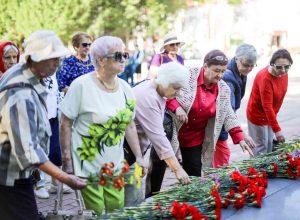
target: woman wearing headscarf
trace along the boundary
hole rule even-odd
[[[212,50],[205,56],[202,68],[191,68],[190,71],[189,85],[182,89],[182,95],[171,101],[175,107],[174,112],[177,108],[181,108],[187,113],[187,120],[182,120],[174,115],[174,121],[176,126],[172,140],[174,149],[179,147],[182,155],[183,168],[189,175],[196,176],[201,176],[202,167],[212,167],[214,160],[214,152],[223,124],[225,129],[231,136],[235,144],[240,144],[243,151],[247,150],[252,155],[251,147],[244,140],[243,133],[240,127],[236,116],[230,104],[230,90],[226,83],[221,79],[227,67],[228,60],[225,54],[219,50]]]
[[[89,54],[92,40],[91,36],[86,33],[82,32],[80,32],[75,34],[72,38],[72,45],[76,53],[64,59],[62,65],[56,74],[58,74],[57,75],[59,90],[65,93],[67,92],[68,88],[74,79],[75,79],[80,76],[90,72],[94,71],[94,67],[91,61],[91,58]]]
[[[18,48],[13,42],[7,41],[5,42],[0,42],[0,77],[10,68],[14,65],[18,63],[20,58],[20,52]]]
[[[91,58],[96,70],[77,78],[71,85],[60,107],[62,114],[60,130],[60,136],[63,159],[63,169],[69,172],[73,172],[77,175],[83,178],[87,178],[91,173],[99,173],[100,169],[107,164],[113,164],[111,167],[116,175],[124,168],[124,157],[123,144],[125,135],[140,166],[145,167],[141,152],[135,125],[133,120],[135,113],[135,99],[131,87],[123,80],[118,78],[117,74],[123,71],[125,66],[125,60],[129,57],[128,53],[124,52],[125,47],[123,41],[119,38],[111,36],[104,36],[95,40],[91,46]],[[107,213],[124,206],[124,188],[119,188],[112,184],[107,185],[89,186],[81,192],[86,206],[89,209],[95,210],[98,215],[101,215],[104,207]],[[74,168],[72,168],[72,158]]]

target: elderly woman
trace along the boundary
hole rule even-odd
[[[244,96],[246,87],[247,80],[247,76],[253,69],[256,65],[257,55],[256,49],[252,45],[248,44],[243,44],[238,46],[236,50],[235,55],[229,62],[226,70],[222,79],[226,82],[229,87],[231,91],[231,95],[230,102],[231,100],[231,105],[234,111],[238,110],[240,107],[241,101]],[[223,127],[218,141],[214,157],[214,167],[217,167],[229,164],[230,153],[230,149],[227,143],[228,134]],[[245,141],[250,145],[254,145],[253,140],[249,136],[245,135]]]
[[[292,57],[288,51],[284,49],[279,49],[273,54],[269,65],[258,72],[253,83],[252,89],[247,108],[247,114],[249,135],[253,138],[257,145],[254,154],[257,155],[271,152],[273,149],[273,142],[274,132],[277,141],[283,143],[285,140],[282,130],[277,120],[277,115],[280,109],[288,87],[288,73],[293,63]]]
[[[47,115],[45,100],[47,96],[47,91],[43,83],[43,79],[54,74],[59,65],[60,58],[68,54],[68,51],[54,32],[50,31],[36,31],[29,36],[25,41],[25,63],[20,63],[9,69],[3,76],[0,81],[0,110],[1,108],[0,117],[0,168],[1,172],[0,179],[0,207],[1,219],[38,219],[38,212],[33,190],[33,184],[31,176],[32,170],[37,167],[44,172],[64,183],[74,188],[82,189],[86,185],[84,181],[72,175],[67,174],[50,162],[47,156],[51,134],[51,130]]]
[[[157,77],[158,67],[165,63],[174,62],[179,64],[184,65],[184,58],[177,54],[180,47],[185,44],[178,38],[176,34],[172,33],[168,33],[164,38],[163,46],[160,48],[161,53],[154,55],[151,62],[148,77],[150,79],[154,79]],[[146,182],[147,182],[146,197],[152,196],[154,192],[160,191],[161,186],[163,179],[165,171],[166,165],[164,161],[161,161],[153,147],[150,153],[150,164]],[[168,131],[168,113],[166,114],[165,120],[163,122],[169,141],[173,133],[170,131]],[[168,99],[165,107],[169,108],[169,105],[173,105]],[[152,178],[153,175],[156,178]]]
[[[0,42],[0,77],[11,67],[19,62],[20,54],[18,47],[13,43],[9,41],[5,41],[7,42]]]
[[[177,54],[180,47],[184,45],[184,44],[185,43],[178,39],[177,35],[173,33],[168,33],[164,38],[163,46],[162,46],[160,50],[162,52],[158,54],[155,54],[151,61],[150,66],[148,77],[149,79],[153,79],[157,77],[157,70],[160,65],[164,63],[172,62],[176,62],[181,64],[184,65],[184,61],[183,57]]]
[[[123,80],[118,78],[116,75],[124,70],[125,61],[128,57],[128,53],[124,52],[124,44],[120,38],[109,36],[103,36],[94,41],[91,47],[91,55],[93,64],[97,71],[81,76],[72,83],[64,99],[61,104],[62,117],[61,121],[60,134],[63,157],[63,169],[72,172],[72,163],[71,158],[73,158],[74,174],[86,179],[89,175],[100,171],[101,167],[106,164],[110,164],[116,173],[124,168],[124,157],[123,144],[125,135],[137,159],[139,165],[144,166],[137,135],[136,128],[133,120],[135,112],[135,100],[134,95],[129,85]],[[94,186],[89,186],[81,192],[87,209],[94,209],[98,215],[102,214],[103,208],[108,212],[124,206],[124,189],[115,188],[111,183],[104,186],[100,185],[95,188]]]
[[[220,79],[225,71],[228,60],[224,53],[218,50],[212,50],[204,57],[204,63],[202,68],[194,68],[190,69],[190,74],[189,85],[182,90],[182,95],[173,100],[173,105],[183,109],[187,115],[187,120],[183,120],[178,115],[174,117],[175,121],[177,134],[173,135],[172,143],[174,148],[180,146],[182,157],[184,170],[190,175],[197,176],[201,176],[202,166],[207,167],[213,167],[214,153],[216,146],[223,124],[224,124],[225,130],[229,132],[235,144],[239,143],[243,150],[247,150],[252,155],[252,149],[245,143],[242,131],[237,120],[237,118],[230,104],[230,90],[226,83]]]
[[[163,124],[166,102],[166,98],[173,99],[179,95],[179,91],[183,86],[187,85],[189,74],[188,70],[180,64],[173,62],[162,64],[158,69],[158,75],[156,79],[152,80],[146,80],[134,87],[133,90],[137,100],[137,105],[135,123],[136,123],[140,144],[144,154],[150,145],[155,151],[162,163],[161,169],[163,170],[162,177],[158,176],[156,172],[152,172],[152,165],[150,167],[146,182],[146,197],[152,196],[152,193],[160,191],[166,165],[170,167],[171,170],[182,184],[186,184],[190,182],[189,178],[185,171],[183,170],[175,156],[174,151],[168,139],[164,130]]]
[[[92,38],[86,33],[80,32],[75,34],[72,38],[72,45],[76,53],[75,55],[72,55],[64,60],[62,65],[58,71],[57,74],[58,83],[59,87],[59,90],[64,92],[65,93],[67,92],[68,88],[74,79],[75,79],[80,76],[90,72],[94,71],[94,67],[91,61],[91,58],[89,54]]]

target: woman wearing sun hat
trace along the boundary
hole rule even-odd
[[[155,54],[151,62],[148,77],[149,79],[153,79],[156,78],[157,74],[157,69],[161,64],[171,62],[177,62],[183,65],[184,65],[184,61],[183,57],[177,54],[178,53],[178,49],[186,43],[182,42],[175,33],[168,33],[164,38],[163,45],[160,50],[161,53],[157,54]]]

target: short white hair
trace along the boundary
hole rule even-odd
[[[178,84],[184,87],[188,84],[189,77],[189,73],[188,69],[184,66],[176,62],[171,62],[163,64],[158,68],[158,75],[156,79],[157,84],[159,84],[163,86],[165,88],[172,84]]]
[[[124,48],[125,46],[123,42],[120,38],[112,36],[104,36],[97,38],[92,44],[90,50],[91,58],[93,66],[97,69],[100,67],[98,63],[97,64],[97,59],[102,58],[109,54],[110,52],[113,48],[122,47]]]

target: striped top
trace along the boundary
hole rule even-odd
[[[44,163],[48,160],[49,137],[51,136],[51,130],[47,115],[47,112],[39,97],[45,100],[47,95],[46,87],[42,81],[38,80],[30,70],[24,63],[20,63],[9,69],[3,76],[0,81],[0,89],[10,84],[19,82],[30,83],[36,91],[30,88],[11,88],[0,93],[0,185],[13,186],[15,180],[29,177],[32,168],[36,165]]]

